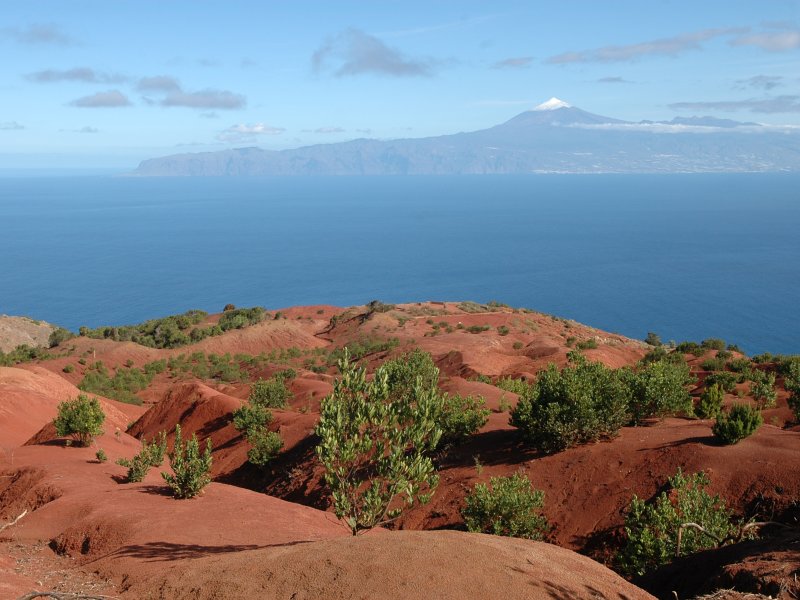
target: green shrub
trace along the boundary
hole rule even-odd
[[[71,373],[75,371],[74,366],[70,364],[68,364],[64,366],[62,370],[65,373]]]
[[[100,447],[95,454],[96,460],[100,463],[105,463],[108,459],[108,457],[104,450]]]
[[[789,407],[793,410],[796,420],[800,421],[800,362],[796,361],[791,363],[785,375],[784,384],[786,390],[790,392],[790,396],[788,400]]]
[[[748,371],[751,367],[751,361],[746,358],[736,358],[728,361],[726,366],[730,370],[734,372],[741,373]]]
[[[729,445],[734,444],[751,435],[759,428],[763,421],[760,411],[757,409],[744,404],[734,404],[728,414],[722,413],[718,415],[712,430],[715,436],[721,440],[723,444]]]
[[[724,340],[717,338],[707,338],[701,342],[701,348],[716,350],[721,351],[726,349],[726,344]]]
[[[29,362],[51,358],[54,358],[54,355],[49,354],[46,350],[40,347],[33,347],[23,344],[6,353],[0,351],[0,366],[13,366],[18,363]]]
[[[594,349],[598,348],[598,344],[596,338],[590,338],[590,339],[578,342],[576,345],[577,350]]]
[[[271,411],[266,407],[260,404],[248,403],[233,411],[233,425],[238,431],[247,433],[248,432],[269,425],[273,418]]]
[[[477,334],[482,332],[487,331],[490,329],[490,325],[471,325],[473,326],[466,327],[466,331],[473,334]]]
[[[248,400],[251,404],[271,408],[284,408],[287,404],[287,400],[292,396],[285,384],[283,378],[273,377],[266,380],[259,379],[252,385]]]
[[[490,477],[490,487],[482,483],[476,484],[471,492],[465,497],[466,505],[462,512],[468,531],[513,537],[540,540],[548,529],[547,520],[542,514],[544,495],[542,491],[533,489],[530,481],[524,475],[517,473],[510,477]]]
[[[212,447],[211,440],[207,438],[205,450],[201,455],[198,441],[195,434],[184,444],[182,438],[180,425],[176,425],[173,451],[169,455],[170,464],[173,474],[162,472],[161,474],[177,499],[185,499],[197,496],[211,480],[212,454]]]
[[[775,383],[776,377],[774,373],[766,373],[762,371],[753,371],[752,378],[750,385],[750,393],[760,409],[767,408],[773,408],[776,404],[777,394],[775,390]],[[759,373],[756,377],[755,373]]]
[[[142,482],[150,468],[154,468],[160,466],[163,462],[167,445],[165,432],[161,431],[149,445],[145,439],[142,439],[142,447],[140,451],[130,459],[121,458],[117,460],[117,464],[128,469],[126,477],[128,483]]]
[[[439,375],[439,370],[435,365],[430,354],[418,349],[384,362],[381,366],[381,371],[385,374],[392,399],[397,400],[406,395],[413,394],[415,387],[419,384],[424,391],[434,391],[438,389]]]
[[[511,412],[510,424],[521,429],[526,440],[535,447],[545,452],[556,452],[576,445],[614,436],[629,419],[630,390],[619,373],[599,363],[590,363],[581,356],[573,353],[570,357],[576,362],[560,371],[554,364],[540,373],[531,394],[521,397],[517,405]]]
[[[726,363],[724,359],[717,357],[704,360],[701,364],[701,368],[706,371],[725,371]]]
[[[669,491],[664,491],[650,504],[634,496],[631,502],[625,522],[626,544],[617,556],[617,562],[623,571],[630,575],[641,575],[670,562],[676,557],[678,534],[683,524],[690,523],[698,524],[718,539],[725,539],[735,528],[731,522],[731,513],[720,496],[712,496],[705,490],[710,482],[706,474],[701,472],[685,477],[680,470],[669,481]],[[717,546],[717,542],[711,537],[693,528],[684,528],[682,534],[681,555],[686,555]]]
[[[523,348],[524,346],[523,342],[519,341],[515,341],[512,346],[514,350],[519,350]]]
[[[725,371],[708,374],[703,381],[706,386],[710,386],[717,384],[727,393],[732,393],[734,390],[738,379],[737,374]]]
[[[270,431],[264,427],[259,427],[246,432],[247,441],[252,445],[247,454],[250,463],[260,467],[267,465],[271,460],[275,458],[283,446],[283,441],[279,433]]]
[[[54,423],[58,437],[71,436],[79,446],[89,446],[95,437],[103,433],[102,427],[105,417],[99,402],[96,398],[90,398],[81,393],[76,399],[63,402],[58,405],[58,413]]]
[[[677,363],[662,361],[642,364],[637,371],[620,370],[621,377],[626,378],[631,391],[630,396],[630,411],[633,422],[637,423],[646,418],[685,414],[691,415],[693,411],[691,397],[685,386],[694,381],[690,374],[689,367],[684,363]]]
[[[647,344],[656,347],[660,347],[662,344],[662,342],[659,335],[653,332],[648,332],[646,337],[644,341]]]
[[[49,348],[52,348],[58,346],[65,341],[76,337],[74,333],[64,328],[59,327],[50,333],[48,343]]]
[[[106,367],[99,361],[90,367],[77,387],[82,390],[131,404],[142,405],[142,400],[135,395],[151,383],[154,375],[137,368],[125,368],[121,367],[116,370],[112,378]]]
[[[702,419],[711,419],[716,417],[721,411],[724,398],[724,392],[719,384],[715,384],[705,388],[701,395],[697,406],[695,410],[696,415]]]
[[[505,336],[509,334],[510,330],[507,326],[503,325],[502,325],[497,327],[498,334],[501,336]]]
[[[442,410],[437,424],[442,431],[442,441],[448,443],[457,443],[476,433],[487,422],[490,411],[485,408],[485,401],[483,397],[452,395],[443,395]]]
[[[502,377],[494,385],[500,389],[514,393],[521,397],[523,396],[528,397],[533,393],[534,385],[524,380],[507,377]]]
[[[367,382],[365,369],[355,366],[346,350],[339,364],[340,375],[334,382],[334,391],[322,402],[320,419],[315,431],[320,439],[316,452],[325,471],[325,480],[332,493],[334,511],[337,517],[344,520],[353,535],[397,518],[405,506],[427,502],[438,484],[438,477],[429,455],[436,447],[442,434],[436,423],[442,400],[437,390],[426,389],[421,377],[416,378],[411,393],[396,394],[390,385],[390,371],[382,366],[376,370],[373,380]],[[396,385],[405,386],[404,377],[398,377]]]

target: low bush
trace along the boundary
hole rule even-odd
[[[725,371],[726,363],[724,359],[717,357],[705,359],[700,365],[702,370],[709,371]]]
[[[722,371],[709,374],[705,377],[704,384],[707,386],[717,384],[727,393],[732,393],[734,390],[739,378],[738,378],[737,374],[726,371]]]
[[[685,414],[690,416],[693,412],[692,401],[686,386],[694,382],[694,378],[690,374],[689,367],[684,362],[676,363],[665,361],[642,363],[636,371],[619,370],[626,379],[630,388],[630,412],[632,421],[637,423],[646,418]]]
[[[758,409],[744,404],[736,404],[731,407],[730,413],[720,413],[717,418],[712,430],[714,434],[723,444],[730,445],[734,444],[751,435],[759,428],[763,421],[762,415]]]
[[[662,342],[659,335],[654,332],[649,332],[644,340],[646,344],[656,347],[662,346]]]
[[[483,397],[452,395],[445,394],[443,398],[441,413],[437,423],[442,432],[441,440],[445,443],[459,443],[475,433],[486,424],[490,411],[485,408],[485,401]]]
[[[790,392],[790,396],[788,400],[789,407],[793,410],[796,420],[800,421],[800,362],[796,362],[791,363],[790,367],[785,375],[784,384],[786,390]]]
[[[71,436],[79,446],[89,446],[95,438],[103,433],[102,427],[105,417],[99,402],[96,398],[90,398],[81,393],[76,399],[63,402],[58,405],[56,418],[54,424],[58,437]]]
[[[246,432],[247,441],[252,445],[247,454],[249,463],[261,467],[266,466],[271,460],[275,458],[283,446],[283,441],[279,433],[270,431],[264,427],[259,427]]]
[[[126,477],[127,483],[142,482],[150,468],[154,468],[160,466],[163,462],[167,445],[165,432],[161,431],[149,444],[146,439],[142,439],[142,447],[140,451],[130,459],[121,458],[116,461],[118,465],[128,468]]]
[[[520,396],[529,396],[533,393],[534,385],[524,380],[507,377],[502,377],[494,385],[500,389],[514,393]]]
[[[533,489],[530,481],[524,475],[517,473],[510,477],[491,477],[489,486],[483,483],[476,484],[471,492],[465,497],[466,505],[462,512],[467,528],[470,532],[479,532],[497,535],[540,540],[548,530],[547,520],[542,514],[544,495],[542,491]]]
[[[161,473],[162,477],[171,489],[175,497],[179,499],[187,499],[197,496],[211,480],[212,454],[212,447],[211,440],[207,438],[205,451],[201,454],[198,441],[195,434],[184,444],[180,425],[176,425],[175,432],[175,440],[173,450],[169,455],[170,464],[173,473]]]
[[[640,575],[672,561],[678,554],[678,534],[682,529],[680,555],[686,555],[717,546],[715,539],[722,540],[736,530],[731,521],[732,514],[719,496],[712,496],[705,490],[710,483],[706,474],[702,472],[686,476],[679,470],[676,475],[669,479],[669,490],[661,493],[651,504],[634,496],[629,507],[625,522],[626,543],[615,559],[623,571],[630,575]],[[694,523],[705,529],[710,536],[694,528],[681,527],[688,523]]]
[[[701,347],[707,349],[722,351],[726,349],[727,345],[725,341],[721,339],[717,338],[707,338],[701,342]]]
[[[95,454],[96,459],[99,463],[103,463],[107,462],[108,458],[108,457],[105,451],[101,448],[100,447]]]
[[[48,346],[51,348],[58,346],[62,343],[77,336],[73,332],[61,327],[59,327],[50,333],[48,341]]]
[[[715,384],[705,388],[701,395],[697,406],[695,410],[696,415],[702,419],[711,419],[716,417],[721,411],[724,398],[724,392],[719,384]]]
[[[541,372],[530,394],[521,397],[517,405],[511,412],[510,423],[521,430],[527,442],[544,452],[557,452],[572,446],[613,436],[629,419],[630,389],[618,372],[599,363],[588,362],[579,354],[571,353],[572,364],[561,370],[551,364],[546,370]]]
[[[760,409],[775,407],[776,403],[777,395],[775,388],[776,377],[774,373],[768,373],[761,371],[753,371],[751,374],[750,393]]]
[[[287,388],[282,377],[273,376],[269,379],[265,380],[260,379],[252,385],[248,400],[251,404],[271,408],[284,408],[287,404],[287,400],[291,397],[291,393]]]
[[[497,327],[498,334],[501,336],[505,336],[509,334],[510,330],[507,326],[503,325],[502,325]]]

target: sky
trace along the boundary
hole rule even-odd
[[[431,136],[486,128],[502,122],[554,96],[590,112],[625,120],[669,120],[677,116],[705,115],[779,125],[800,125],[800,0],[617,0],[499,1],[445,0],[277,2],[238,1],[4,0],[0,18],[0,169],[93,168],[133,169],[142,159],[171,154],[253,146],[274,150],[367,137],[382,139]]]

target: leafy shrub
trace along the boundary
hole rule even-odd
[[[262,307],[251,307],[253,308],[233,309],[223,312],[218,322],[218,326],[224,331],[232,329],[240,329],[248,326],[257,324],[263,320],[265,312]]]
[[[443,395],[442,409],[437,423],[442,432],[442,442],[457,443],[476,433],[487,422],[490,411],[485,408],[485,401],[483,397],[463,396],[457,395]]]
[[[96,460],[100,463],[105,463],[108,459],[108,457],[105,451],[101,448],[100,447],[95,454]]]
[[[726,344],[724,340],[717,338],[707,338],[701,342],[701,348],[716,350],[721,351],[726,349]]]
[[[519,350],[523,348],[524,346],[523,342],[519,341],[515,341],[512,346],[514,350]]]
[[[598,344],[596,338],[590,338],[590,339],[578,342],[576,345],[577,350],[594,349],[598,348]]]
[[[761,409],[774,407],[776,404],[777,394],[775,390],[775,383],[776,377],[774,373],[766,373],[762,371],[753,371],[750,387],[750,393]],[[755,373],[759,373],[756,377]]]
[[[117,460],[117,464],[128,469],[126,477],[128,483],[142,482],[150,468],[159,467],[163,462],[167,445],[165,432],[161,431],[149,445],[145,439],[142,439],[142,447],[140,451],[130,459],[121,458]]]
[[[476,484],[471,492],[465,497],[466,505],[462,512],[468,530],[472,532],[480,532],[497,535],[540,540],[548,529],[547,520],[541,513],[544,503],[544,495],[542,491],[533,489],[530,481],[524,475],[517,473],[510,477],[490,477],[490,487],[482,483]]]
[[[626,377],[631,391],[630,413],[633,421],[638,423],[643,419],[650,417],[661,417],[680,414],[692,414],[692,400],[685,386],[693,381],[689,368],[685,363],[675,363],[664,361],[645,363],[635,372],[621,370],[621,374]]]
[[[788,400],[789,407],[793,410],[796,420],[800,421],[800,362],[796,361],[790,364],[790,366],[785,376],[784,383],[786,390],[790,392],[790,396]]]
[[[734,404],[728,414],[722,413],[718,415],[715,423],[712,429],[714,435],[727,445],[735,444],[754,433],[759,428],[763,421],[760,411],[757,409],[744,404]]]
[[[706,371],[724,371],[725,369],[726,363],[724,359],[717,357],[712,358],[705,359],[701,364],[701,368]]]
[[[678,534],[683,524],[690,523],[698,524],[718,539],[723,539],[732,533],[731,513],[720,496],[712,496],[705,490],[710,482],[706,474],[702,472],[686,476],[679,470],[669,481],[669,491],[664,491],[650,504],[634,496],[631,502],[625,522],[626,544],[617,556],[617,562],[625,573],[632,575],[641,575],[671,561],[676,557]],[[713,538],[693,528],[685,528],[682,533],[681,555],[688,555],[717,545]]]
[[[654,332],[648,332],[646,337],[644,341],[647,344],[656,347],[660,347],[662,344],[662,342],[659,335]]]
[[[99,402],[96,398],[90,398],[80,393],[76,399],[63,402],[58,405],[58,413],[54,423],[57,435],[61,437],[70,436],[76,441],[79,446],[89,446],[95,437],[103,433],[102,427],[105,417]]]
[[[498,334],[501,336],[505,336],[509,334],[510,330],[507,326],[503,325],[502,325],[497,327]]]
[[[270,431],[264,427],[259,427],[247,431],[246,435],[247,439],[251,446],[247,454],[250,463],[260,467],[267,465],[272,459],[276,457],[283,445],[283,441],[279,433]]]
[[[750,369],[751,365],[751,361],[746,358],[737,358],[728,361],[726,366],[730,370],[734,372],[741,373],[745,372]]]
[[[48,339],[48,344],[49,348],[52,348],[58,346],[65,341],[66,341],[75,337],[75,334],[68,330],[62,327],[58,327],[58,328],[51,332]]]
[[[376,370],[373,380],[367,382],[365,369],[356,367],[346,350],[339,364],[340,375],[334,382],[334,391],[322,402],[320,419],[315,431],[320,439],[316,452],[325,471],[325,480],[331,491],[335,515],[344,520],[353,535],[397,518],[405,506],[427,502],[438,484],[438,477],[429,454],[439,442],[441,430],[437,428],[436,418],[441,410],[441,398],[436,390],[426,389],[420,377],[416,378],[412,393],[396,394],[389,384],[389,372],[382,366]]]
[[[510,424],[521,429],[527,441],[535,447],[545,452],[556,452],[572,446],[612,436],[629,420],[630,389],[617,372],[599,363],[589,363],[581,355],[570,357],[576,362],[560,371],[556,366],[551,364],[546,370],[541,372],[530,395],[523,396],[511,413]]]
[[[77,387],[82,390],[131,404],[142,405],[142,400],[135,394],[147,387],[152,381],[154,374],[138,368],[118,368],[115,372],[113,377],[109,374],[108,369],[99,361],[90,367]]]
[[[726,393],[731,393],[734,391],[738,378],[736,374],[725,371],[712,373],[706,376],[704,382],[706,386],[711,386],[717,383]]]
[[[466,331],[473,334],[477,334],[482,332],[487,331],[491,328],[490,327],[489,325],[473,325],[465,328]]]
[[[471,301],[465,301],[458,304],[457,307],[464,312],[471,313],[476,313],[487,312],[491,309],[487,306]]]
[[[719,384],[714,384],[705,388],[700,397],[699,402],[695,410],[696,415],[702,419],[708,419],[715,418],[721,411],[724,398],[724,392]]]
[[[502,377],[495,384],[495,386],[503,390],[517,394],[519,396],[529,396],[533,393],[534,385],[524,380],[507,377]]]
[[[273,377],[266,380],[259,379],[252,385],[248,400],[251,404],[272,408],[284,408],[287,404],[287,400],[292,396],[285,384],[283,378]]]
[[[64,366],[62,370],[65,373],[71,373],[75,371],[74,366],[70,364],[68,364]]]
[[[728,350],[718,350],[716,355],[716,359],[717,358],[721,360],[727,360],[731,358],[732,356],[732,352]]]
[[[174,496],[179,499],[185,499],[197,496],[207,484],[211,482],[212,452],[211,440],[207,438],[205,450],[201,456],[198,441],[195,434],[184,444],[182,438],[180,425],[176,425],[173,451],[169,455],[170,464],[173,474],[162,472],[161,475],[172,490]]]
[[[39,347],[33,347],[23,344],[6,353],[0,350],[0,366],[12,366],[19,363],[27,362],[31,362],[35,360],[41,360],[54,357],[44,349]]]

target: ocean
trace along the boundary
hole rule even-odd
[[[0,313],[29,316],[69,327],[127,324],[196,308],[218,313],[225,304],[274,308],[307,304],[354,305],[371,301],[492,300],[549,313],[640,339],[653,330],[666,342],[720,337],[750,352],[800,353],[800,174],[678,174],[674,175],[593,175],[223,178],[143,178],[100,176],[0,177]]]

